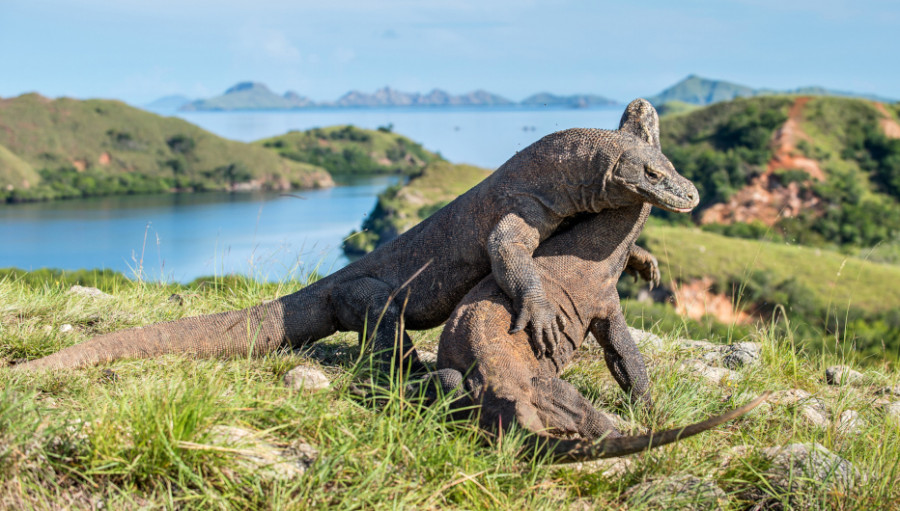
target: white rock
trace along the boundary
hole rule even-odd
[[[417,350],[418,355],[421,362],[425,364],[434,365],[437,363],[437,354],[431,351],[425,350]]]
[[[888,418],[894,421],[898,424],[900,424],[900,401],[895,401],[885,406],[884,410]]]
[[[66,333],[70,332],[74,330],[74,327],[70,324],[62,324],[59,328],[59,332],[62,333]]]
[[[724,381],[736,381],[740,379],[740,374],[732,370],[726,368],[714,367],[709,366],[701,361],[696,359],[691,359],[682,362],[680,366],[682,370],[693,373],[701,377],[710,383],[718,384]]]
[[[863,426],[862,421],[858,412],[854,410],[845,410],[840,416],[837,422],[837,429],[840,433],[847,434],[859,433]]]
[[[211,427],[207,441],[212,445],[224,447],[230,450],[225,452],[235,456],[236,464],[265,478],[285,481],[293,479],[303,474],[319,453],[311,446],[301,442],[286,449],[281,449],[267,442],[259,437],[258,433],[238,427],[220,425]],[[204,446],[196,446],[190,443],[187,448],[197,448],[202,450]]]
[[[330,381],[324,373],[318,369],[312,367],[301,365],[292,369],[285,374],[283,380],[285,385],[295,390],[316,391],[325,390],[330,388]]]
[[[829,424],[828,416],[814,405],[810,404],[805,404],[800,406],[799,411],[800,416],[806,423],[819,428],[827,428]]]
[[[825,376],[826,382],[830,385],[842,385],[860,383],[864,376],[859,372],[854,370],[848,366],[842,365],[828,367],[825,372]]]
[[[663,341],[659,336],[636,328],[628,327],[628,331],[631,337],[640,348],[657,349],[661,348],[663,345]]]
[[[86,287],[78,285],[72,285],[67,293],[71,294],[101,299],[109,299],[114,297],[96,288],[92,287]]]
[[[629,488],[623,495],[629,509],[659,509],[692,511],[697,510],[716,510],[723,509],[728,500],[727,495],[713,480],[703,479],[687,474],[650,479]]]

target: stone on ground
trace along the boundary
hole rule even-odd
[[[285,448],[280,448],[260,438],[257,432],[237,427],[220,425],[211,428],[207,440],[212,446],[225,448],[225,452],[235,456],[235,463],[242,468],[260,476],[265,479],[274,480],[288,481],[304,474],[306,470],[315,460],[318,455],[317,449],[303,442],[296,442]],[[201,450],[204,446],[198,446]]]
[[[825,376],[826,382],[830,385],[843,385],[860,383],[864,376],[859,372],[845,365],[839,365],[828,367],[825,372]]]
[[[740,374],[735,371],[726,368],[716,367],[712,367],[697,359],[691,359],[682,362],[680,366],[682,370],[695,374],[710,383],[715,384],[719,384],[725,381],[736,381],[740,379]]]
[[[283,380],[285,385],[290,388],[299,391],[316,391],[325,390],[330,388],[330,381],[326,375],[319,369],[312,367],[301,365],[292,369],[285,374]]]
[[[67,293],[71,294],[93,298],[104,299],[109,299],[114,297],[96,288],[92,287],[86,287],[78,285],[72,285]]]
[[[629,488],[623,495],[628,507],[639,509],[659,509],[693,511],[723,509],[728,500],[727,494],[713,481],[686,474],[650,479]]]

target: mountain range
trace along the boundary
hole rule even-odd
[[[167,96],[144,106],[150,110],[213,111],[252,110],[277,110],[315,108],[454,107],[527,107],[586,108],[619,105],[619,101],[595,94],[556,95],[546,92],[534,94],[518,102],[484,90],[477,90],[456,96],[438,88],[427,93],[405,92],[386,87],[377,90],[372,94],[354,90],[346,93],[334,101],[316,102],[293,91],[277,94],[260,82],[240,82],[226,90],[223,94],[212,98],[191,100],[183,96]],[[657,106],[668,104],[675,109],[677,104],[702,106],[738,98],[779,94],[854,97],[890,103],[894,100],[874,95],[828,89],[816,85],[787,90],[756,88],[730,82],[690,75],[648,99]]]

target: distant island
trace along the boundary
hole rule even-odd
[[[370,94],[355,90],[346,93],[334,101],[315,101],[294,91],[288,91],[283,94],[275,93],[263,83],[249,81],[238,83],[216,97],[192,100],[180,95],[167,96],[143,106],[149,110],[210,111],[262,110],[292,110],[314,108],[390,108],[397,107],[418,108],[451,107],[594,108],[620,105],[624,102],[595,94],[558,95],[547,92],[536,93],[518,102],[485,90],[477,90],[456,96],[440,89],[434,89],[428,93],[404,92],[386,86]],[[874,95],[828,89],[816,85],[787,90],[755,88],[730,82],[690,75],[648,99],[656,106],[671,112],[688,110],[696,106],[702,106],[743,97],[789,94],[853,97],[888,103],[896,101]]]

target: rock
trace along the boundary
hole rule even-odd
[[[628,420],[617,414],[603,411],[599,411],[600,415],[607,419],[616,429],[624,434],[641,434],[645,432],[642,427]]]
[[[167,302],[174,305],[180,306],[184,305],[184,299],[182,295],[175,293],[173,293],[168,297]]]
[[[628,327],[628,331],[632,338],[639,347],[643,348],[660,349],[663,345],[663,341],[659,336],[636,328]]]
[[[628,508],[645,509],[690,510],[716,510],[723,509],[728,502],[727,495],[714,481],[702,479],[688,474],[667,477],[650,479],[627,489],[623,496]]]
[[[678,341],[678,346],[689,351],[698,352],[702,361],[711,366],[723,366],[732,370],[758,363],[761,353],[761,344],[753,342],[743,342],[725,345],[714,344],[708,341],[682,339]]]
[[[434,352],[426,350],[417,350],[418,355],[421,362],[425,364],[431,365],[433,366],[437,364],[437,354]]]
[[[59,332],[62,333],[66,333],[70,332],[74,330],[74,327],[70,324],[62,324],[59,328]]]
[[[808,424],[820,428],[826,428],[829,424],[829,420],[827,414],[820,410],[817,406],[810,404],[800,405],[799,412],[800,417]]]
[[[296,442],[285,449],[281,449],[261,439],[257,432],[237,427],[220,425],[210,428],[207,440],[212,446],[225,447],[227,453],[234,455],[237,465],[260,476],[265,479],[270,479],[287,481],[302,475],[318,456],[316,449],[304,442]],[[187,443],[182,443],[184,447],[202,450],[205,446]]]
[[[734,461],[739,459],[746,458],[749,454],[753,452],[753,447],[745,444],[730,447],[718,453],[719,461],[719,470],[724,471],[731,467]]]
[[[633,470],[635,463],[632,458],[612,458],[610,459],[603,459],[560,465],[556,466],[560,468],[573,469],[581,472],[592,473],[599,473],[604,477],[608,479],[615,479]]]
[[[70,287],[68,293],[70,294],[88,297],[98,299],[110,299],[114,297],[96,288],[92,287],[86,287],[78,285],[74,285]]]
[[[315,391],[325,390],[330,388],[330,381],[324,373],[318,369],[312,367],[301,365],[292,369],[285,374],[283,380],[285,385],[294,390]]]
[[[740,379],[740,374],[732,370],[726,368],[712,367],[697,359],[691,359],[682,362],[680,366],[682,370],[696,374],[710,383],[718,384],[724,381],[736,381]]]
[[[722,362],[728,369],[736,369],[758,363],[761,355],[761,344],[752,342],[742,342],[724,346],[720,350],[723,356]]]
[[[754,501],[769,501],[773,499],[772,491],[776,497],[783,497],[789,494],[788,500],[793,507],[805,509],[819,509],[820,499],[832,490],[846,490],[866,479],[848,460],[832,453],[818,443],[795,444],[764,449],[763,454],[771,460],[771,467],[761,474],[768,482],[765,492],[760,488],[751,491],[745,496]]]
[[[843,434],[852,434],[859,433],[863,427],[863,423],[858,412],[854,410],[845,410],[838,419],[837,424],[837,430]]]
[[[828,367],[825,372],[825,376],[826,382],[830,385],[842,385],[860,383],[864,376],[859,372],[847,366],[841,365]]]
[[[790,389],[773,392],[767,400],[767,402],[780,405],[788,406],[792,406],[807,400],[814,399],[809,392],[801,389]]]
[[[876,390],[874,393],[875,395],[886,396],[900,396],[900,384],[897,385],[884,387]]]
[[[896,401],[889,404],[884,407],[885,415],[891,420],[900,425],[900,401]]]
[[[822,428],[828,427],[829,423],[828,411],[823,401],[818,398],[814,397],[807,391],[800,389],[790,389],[775,392],[768,398],[767,402],[777,406],[796,407],[800,418],[806,423],[815,427]]]

